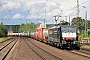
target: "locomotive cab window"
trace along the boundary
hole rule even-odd
[[[62,32],[64,33],[69,32],[73,32],[71,33],[76,32],[76,27],[61,27]]]
[[[49,32],[49,36],[52,36],[53,38],[53,30],[50,29]]]
[[[57,38],[57,31],[59,30],[55,29],[54,30],[54,38]]]

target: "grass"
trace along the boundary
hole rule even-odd
[[[84,45],[80,47],[83,48],[90,49],[90,46],[86,45]]]
[[[6,41],[7,40],[11,38],[12,37],[3,37],[5,38],[0,38],[0,42]]]
[[[90,39],[90,35],[86,36],[88,35],[85,36],[85,34],[79,34],[79,38],[86,39]]]

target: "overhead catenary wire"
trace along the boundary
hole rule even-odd
[[[35,14],[34,16],[37,15],[46,4],[48,1],[49,0],[46,0],[46,1],[41,7]],[[34,17],[31,19],[32,20]]]
[[[35,15],[39,13],[42,8],[44,7],[47,2],[48,0],[46,2],[46,3],[44,3],[40,9],[39,8],[38,13],[37,11]],[[73,9],[74,8],[78,7],[77,6],[73,6],[75,7],[72,7],[66,11],[64,12],[66,12]],[[80,5],[84,4],[90,1],[90,0],[84,2],[80,4],[78,5]],[[31,19],[32,20],[34,17]],[[68,2],[68,1],[67,0],[67,2]]]
[[[66,11],[64,11],[64,13],[68,12],[68,11],[73,9],[77,7],[78,6],[73,6],[75,7],[72,7]],[[90,0],[86,1],[78,5],[80,6],[88,2],[90,2]],[[67,16],[68,16],[68,15],[67,14]]]
[[[78,7],[77,6],[73,6],[75,7],[72,7],[66,11],[64,12],[66,12],[73,9],[74,8]],[[79,6],[86,3],[90,1],[90,0],[87,1],[80,4],[79,5]]]
[[[4,12],[9,20],[10,20],[7,14],[4,10],[1,4],[0,5],[1,7]]]
[[[48,0],[46,2],[46,3],[45,2],[36,14],[38,14],[43,7],[45,6]]]
[[[28,12],[28,16],[29,15],[31,14],[29,12],[32,10],[27,10]],[[38,3],[39,1],[39,0],[36,2]],[[31,6],[30,5],[30,7],[31,7]]]

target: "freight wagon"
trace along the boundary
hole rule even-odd
[[[34,33],[34,39],[38,39],[38,30],[35,30]]]
[[[33,38],[34,38],[34,32],[30,32],[30,37]]]
[[[48,41],[48,33],[49,29],[45,28],[44,27],[43,33],[44,39],[44,43],[47,43]]]
[[[44,38],[43,34],[44,28],[40,28],[38,31],[38,37],[39,41],[42,41],[42,43]]]
[[[38,39],[43,42],[47,43],[48,37],[48,29],[46,28],[40,28],[38,31]]]

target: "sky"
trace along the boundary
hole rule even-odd
[[[40,22],[44,22],[45,19],[45,23],[48,24],[54,24],[56,23],[55,20],[54,16],[58,15],[59,16],[60,16],[57,22],[58,23],[62,20],[64,20],[68,22],[69,22],[69,15],[70,17],[70,22],[72,19],[73,18],[77,16],[77,6],[76,8],[77,4],[77,0],[0,0],[0,22],[3,22],[4,25],[13,25],[25,23],[30,23],[32,22],[36,24]],[[79,9],[80,13],[79,11],[79,16],[83,18],[84,19],[85,19],[85,15],[86,17],[85,13],[87,10],[87,20],[90,20],[90,6],[89,8],[90,4],[90,0],[78,0],[79,2]],[[66,17],[67,15],[67,19]]]

